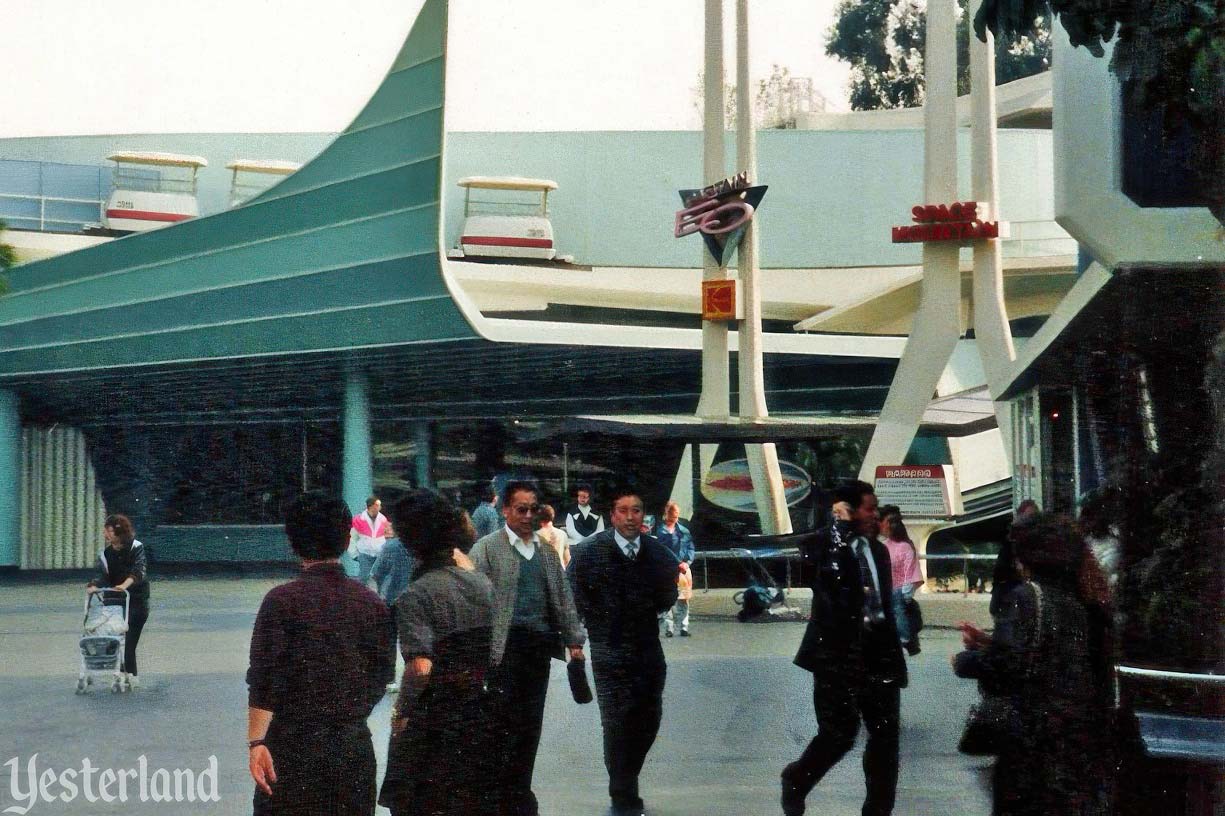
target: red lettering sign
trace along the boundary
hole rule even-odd
[[[978,202],[956,202],[950,205],[918,205],[911,209],[913,225],[892,227],[892,243],[947,242],[969,242],[1000,237],[1000,222],[980,220],[980,206]]]

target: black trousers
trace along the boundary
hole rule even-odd
[[[270,797],[256,787],[253,802],[254,816],[373,816],[375,809],[376,781],[376,761],[370,733],[364,721],[341,723],[289,723],[274,716],[266,737],[266,744],[272,756],[278,780],[271,785],[273,793]]]
[[[644,646],[644,653],[606,651],[592,644],[592,665],[603,732],[604,761],[609,775],[609,794],[614,809],[643,808],[638,779],[646,758],[657,736],[662,718],[662,696],[666,681],[666,663],[659,643]]]
[[[125,639],[125,652],[124,659],[125,671],[133,676],[138,674],[136,651],[143,629],[149,617],[149,609],[147,604],[137,605],[133,604],[129,608],[128,630]]]
[[[500,745],[499,812],[511,816],[537,816],[539,803],[531,789],[535,760],[541,735],[551,663],[559,642],[558,635],[511,627],[501,663],[493,669],[490,684],[495,694],[493,709],[495,713],[494,735]]]
[[[853,746],[862,720],[868,733],[863,762],[867,794],[862,812],[866,816],[888,816],[894,808],[899,767],[900,687],[866,679],[860,673],[846,674],[831,672],[814,676],[814,703],[818,724],[818,732],[798,759],[784,770],[782,777],[796,786],[806,795]]]

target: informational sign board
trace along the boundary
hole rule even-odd
[[[942,518],[952,516],[954,506],[952,494],[953,485],[952,468],[948,465],[922,465],[918,466],[877,466],[875,474],[875,492],[880,505],[891,504],[899,506],[904,517]]]

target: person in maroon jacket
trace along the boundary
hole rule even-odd
[[[254,814],[370,816],[375,810],[376,760],[366,721],[394,674],[394,633],[389,609],[373,591],[348,579],[338,558],[347,549],[351,517],[344,502],[318,491],[301,495],[287,508],[285,530],[292,548],[303,564],[297,579],[273,589],[264,597],[255,623],[250,650],[248,717],[249,769],[255,784]]]

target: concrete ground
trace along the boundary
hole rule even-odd
[[[72,801],[35,802],[29,814],[249,814],[252,784],[246,770],[244,674],[251,626],[261,597],[279,578],[164,578],[154,584],[152,613],[140,647],[143,686],[133,695],[113,695],[102,689],[81,697],[74,696],[82,580],[0,576],[0,711],[4,712],[0,741],[0,764],[0,810],[24,803],[28,762],[36,754],[37,771],[79,769],[87,757],[95,768],[134,769],[143,754],[150,769],[207,768],[210,756],[217,756],[220,802],[142,803],[134,787],[127,803],[88,803],[81,793]],[[665,640],[669,669],[663,728],[642,777],[644,798],[655,816],[778,813],[778,770],[797,755],[815,730],[809,675],[790,664],[803,623],[739,624],[719,614],[694,618],[693,638]],[[989,801],[977,761],[959,755],[954,747],[976,689],[951,675],[947,658],[959,646],[954,631],[925,631],[923,653],[911,661],[911,686],[903,695],[902,769],[897,814],[988,814]],[[596,705],[578,706],[571,701],[561,665],[556,663],[534,785],[545,815],[602,814],[608,805]],[[858,746],[809,797],[809,812],[834,816],[860,813],[863,785]],[[375,711],[370,721],[381,762],[385,752],[389,697]],[[725,602],[709,596],[694,608],[716,613],[728,611]],[[14,791],[13,766],[21,767]],[[67,793],[53,784],[51,794]]]

